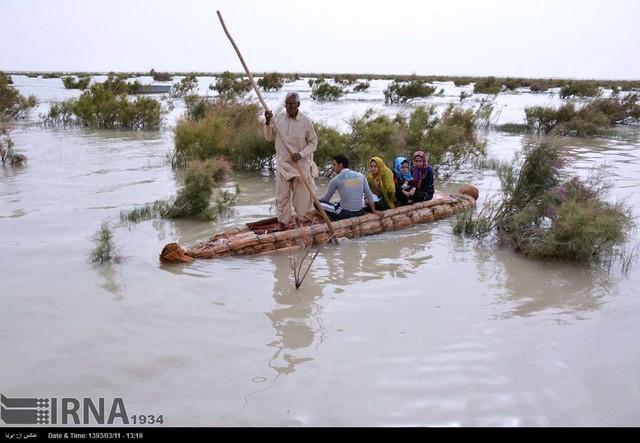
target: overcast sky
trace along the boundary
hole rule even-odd
[[[548,77],[640,80],[640,0],[386,0],[0,0],[0,71],[148,71],[152,68],[161,72],[241,72],[242,68],[218,21],[215,10],[220,10],[227,26],[251,70],[256,72],[347,73]]]

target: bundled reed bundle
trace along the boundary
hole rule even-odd
[[[160,256],[161,263],[190,263],[195,258],[212,258],[239,255],[256,255],[280,251],[289,251],[306,246],[325,243],[329,237],[328,226],[319,221],[311,225],[278,232],[269,232],[269,225],[275,223],[273,218],[230,229],[186,250],[182,249],[177,243],[171,243],[165,246]],[[332,222],[332,226],[336,238],[354,238],[372,235],[385,231],[393,231],[405,229],[415,224],[431,222],[449,217],[455,213],[473,207],[479,194],[477,188],[468,185],[460,188],[460,194],[452,195],[437,192],[432,200],[388,210],[383,218],[370,214]]]

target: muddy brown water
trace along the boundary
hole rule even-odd
[[[168,241],[189,244],[228,227],[273,214],[274,180],[253,174],[235,174],[229,186],[239,183],[243,192],[234,214],[219,222],[147,220],[129,227],[119,224],[119,211],[171,196],[181,184],[164,159],[172,147],[171,125],[183,108],[179,101],[169,115],[166,130],[143,132],[41,128],[36,122],[50,100],[73,96],[77,91],[65,91],[60,81],[13,77],[20,91],[37,94],[44,102],[28,122],[19,123],[12,134],[18,150],[30,157],[26,167],[0,169],[0,277],[0,391],[7,397],[123,398],[128,414],[163,414],[165,426],[495,426],[637,426],[640,421],[640,300],[640,272],[636,266],[625,276],[615,267],[609,272],[567,264],[529,260],[498,246],[453,236],[448,220],[328,246],[320,253],[302,287],[295,291],[287,254],[205,261],[201,259],[189,265],[160,265],[157,255]],[[586,174],[590,168],[605,168],[614,185],[611,199],[627,197],[638,215],[640,179],[640,129],[622,128],[613,137],[565,140],[577,171]],[[320,104],[309,101],[306,80],[286,86],[302,91],[304,109],[315,119],[339,126],[370,106],[392,114],[401,108],[384,106],[381,94],[385,82],[373,84],[371,91],[334,103]],[[111,220],[125,262],[97,267],[87,264],[90,238],[104,220]],[[516,94],[497,98],[501,121],[520,122],[525,105],[560,102],[556,95]],[[491,171],[466,171],[436,184],[439,189],[454,191],[461,183],[472,182],[482,191],[479,206],[499,185]],[[489,152],[505,159],[521,146],[522,136],[487,133]],[[456,101],[461,89],[444,83],[447,94],[434,102]],[[285,93],[266,93],[267,102],[280,103]],[[638,234],[633,232],[627,247],[638,244]],[[317,182],[322,191],[327,180]]]

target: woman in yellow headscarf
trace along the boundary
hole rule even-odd
[[[372,193],[380,199],[374,203],[377,210],[383,211],[383,210],[395,208],[396,204],[394,176],[391,169],[386,166],[380,157],[373,157],[370,161],[369,173],[367,176],[367,180]]]

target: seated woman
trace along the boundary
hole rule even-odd
[[[404,157],[397,157],[394,163],[394,179],[396,200],[399,205],[407,205],[409,198],[405,193],[411,191],[412,187],[410,182],[414,179],[409,171],[409,161]]]
[[[416,187],[408,191],[401,191],[407,196],[411,202],[419,202],[431,200],[434,194],[434,175],[433,170],[427,161],[426,155],[421,151],[416,151],[413,158],[414,160],[414,165],[412,171],[412,180],[410,184]]]
[[[379,211],[395,208],[396,204],[395,186],[393,177],[393,173],[384,163],[380,157],[373,157],[370,161],[370,171],[367,177],[368,184],[374,196],[375,202],[375,208]]]

